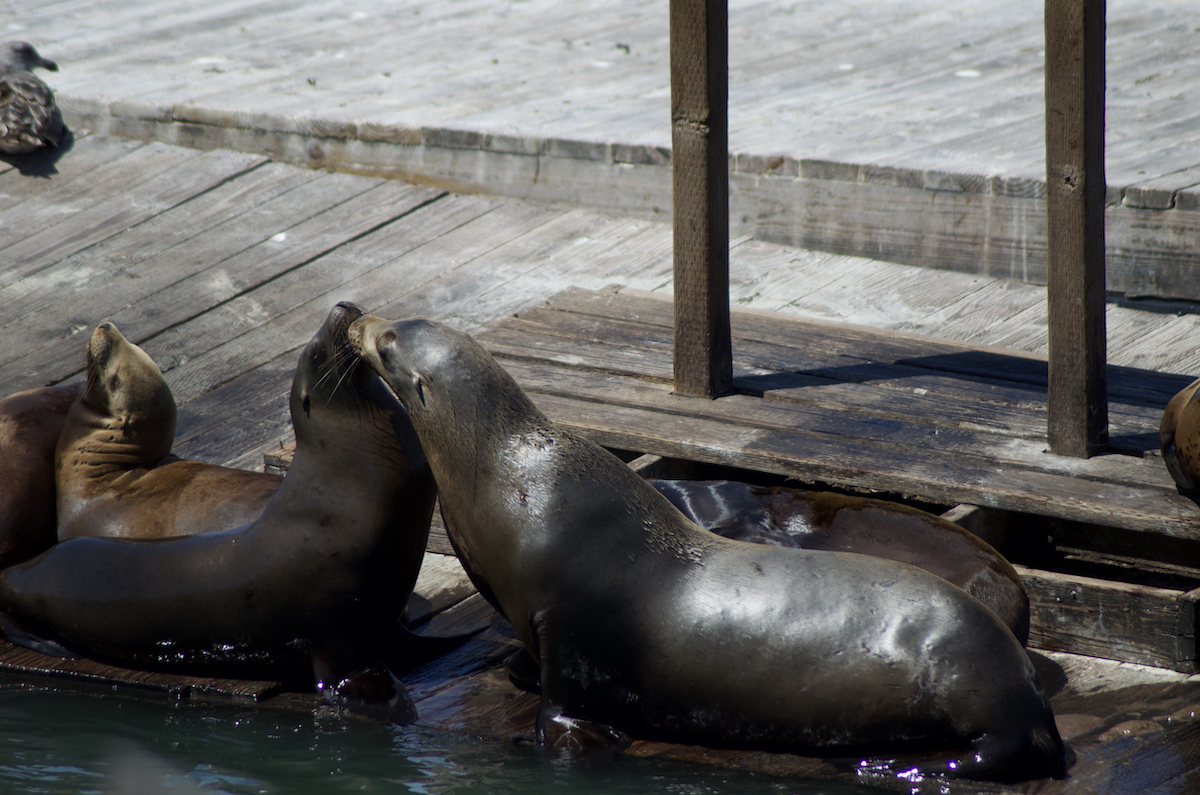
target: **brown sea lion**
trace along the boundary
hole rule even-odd
[[[637,738],[814,754],[873,758],[920,751],[919,771],[1010,780],[1056,775],[1064,771],[1064,749],[1047,699],[1025,650],[993,613],[958,587],[915,567],[865,555],[773,547],[722,538],[695,525],[615,456],[547,419],[492,357],[470,337],[443,324],[422,320],[393,323],[369,315],[353,323],[349,336],[358,354],[381,374],[404,403],[434,471],[448,534],[473,582],[507,618],[540,667],[541,706],[536,725],[537,744],[558,751]]]
[[[0,401],[0,569],[29,559],[48,548],[57,540],[54,453],[69,410],[81,392],[81,385],[38,388],[17,393]]]
[[[1167,404],[1160,423],[1159,435],[1162,457],[1169,472],[1181,492],[1192,494],[1200,492],[1200,400],[1196,397],[1200,388],[1200,379],[1197,379],[1175,395]]]
[[[103,322],[93,331],[87,347],[87,375],[85,391],[71,408],[59,440],[56,456],[58,540],[80,537],[163,538],[233,528],[258,519],[282,481],[282,477],[178,458],[170,453],[175,438],[176,404],[159,368],[141,348],[127,340],[113,323]]]
[[[1016,570],[998,551],[962,527],[925,511],[883,500],[783,487],[766,487],[733,481],[648,480],[686,516],[704,528],[728,538],[785,547],[852,552],[899,561],[922,568],[966,590],[995,612],[1023,645],[1028,641],[1030,614],[1028,595]]]
[[[24,624],[53,634],[68,649],[128,666],[266,678],[312,676],[328,702],[401,723],[416,715],[405,689],[379,661],[414,586],[426,544],[435,495],[432,476],[404,409],[370,368],[361,366],[345,346],[347,326],[362,312],[351,304],[338,304],[300,357],[289,399],[297,445],[289,473],[260,518],[246,526],[226,531],[146,541],[80,537],[61,542],[38,558],[0,573],[0,604]]]

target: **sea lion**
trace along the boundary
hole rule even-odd
[[[69,410],[81,392],[81,385],[74,384],[67,386],[38,388],[17,393],[0,401],[0,569],[29,559],[48,548],[57,540],[56,525],[54,453]]]
[[[220,532],[147,541],[79,537],[62,542],[33,560],[0,573],[0,604],[25,625],[51,631],[68,649],[128,666],[268,678],[312,676],[328,702],[401,723],[416,716],[406,690],[378,660],[415,583],[428,536],[435,495],[432,475],[403,407],[370,368],[361,366],[345,345],[347,325],[362,312],[352,304],[338,304],[300,356],[289,398],[297,446],[289,473],[260,518],[247,526]]]
[[[1159,433],[1161,451],[1164,462],[1180,492],[1193,495],[1200,491],[1200,400],[1196,397],[1200,387],[1200,379],[1197,379],[1175,395],[1168,403],[1161,419]]]
[[[726,539],[699,528],[614,455],[547,419],[487,352],[464,333],[427,319],[396,322],[365,315],[351,326],[350,341],[360,356],[385,378],[407,409],[433,470],[449,537],[475,584],[511,623],[517,636],[540,664],[541,703],[534,736],[541,747],[559,752],[636,738],[859,758],[918,752],[917,770],[1010,781],[1063,773],[1064,749],[1047,699],[1025,650],[991,611],[957,587],[916,567],[864,555],[773,547]]]
[[[0,154],[26,154],[45,147],[58,145],[63,133],[62,115],[55,103],[52,91],[42,80],[33,74],[33,69],[38,67],[58,72],[57,63],[42,57],[32,45],[26,42],[16,41],[0,44]]]
[[[193,534],[239,527],[258,518],[282,482],[282,477],[179,458],[169,453],[175,439],[176,403],[159,368],[141,348],[127,340],[113,323],[100,322],[88,341],[86,361],[86,387],[70,411],[60,437],[55,458],[59,540],[88,536],[149,539]]]
[[[1030,613],[1028,596],[1016,570],[998,551],[962,527],[917,508],[877,499],[782,487],[766,487],[726,480],[701,481],[648,479],[649,483],[667,497],[684,515],[701,526],[727,538],[786,547],[852,552],[899,561],[922,568],[960,587],[992,609],[1024,646],[1028,639]]]

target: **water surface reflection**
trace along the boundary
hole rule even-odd
[[[649,793],[680,795],[841,795],[865,792],[864,788],[803,782],[679,762],[621,757],[596,765],[567,765],[540,758],[530,746],[482,742],[410,728],[397,728],[332,713],[283,710],[115,693],[103,688],[52,688],[0,680],[0,792],[96,795],[147,795],[151,793],[253,795],[283,793],[416,793],[423,795],[536,795],[569,792],[575,795],[617,795]]]

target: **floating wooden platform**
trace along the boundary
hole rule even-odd
[[[549,201],[659,218],[671,213],[666,6],[641,0],[616,0],[601,19],[584,0],[537,0],[497,6],[470,0],[368,2],[347,0],[334,11],[320,1],[197,4],[187,0],[105,6],[35,0],[23,3],[9,26],[62,66],[48,81],[59,93],[69,126],[142,140],[247,151],[310,166],[394,176],[451,190]],[[1042,0],[1002,3],[865,2],[780,4],[734,0],[729,7],[731,218],[735,232],[778,243],[1042,283],[1045,277],[1044,47]],[[1200,299],[1200,144],[1194,134],[1198,103],[1193,25],[1200,3],[1113,0],[1107,4],[1108,288],[1121,292]]]
[[[1109,305],[1110,358],[1115,364],[1114,438],[1122,452],[1084,465],[1042,453],[1044,290],[1028,285],[812,252],[739,237],[731,245],[732,299],[738,307],[793,313],[738,312],[734,322],[738,396],[686,405],[670,395],[665,304],[647,291],[670,291],[670,228],[665,224],[511,200],[464,196],[366,177],[317,172],[228,151],[207,152],[81,134],[48,178],[0,170],[0,393],[80,377],[87,331],[111,318],[162,365],[179,404],[179,454],[249,468],[292,439],[285,400],[296,356],[336,300],[353,300],[385,316],[432,315],[478,334],[550,414],[621,450],[665,454],[664,474],[745,473],[907,495],[936,510],[955,508],[959,519],[996,542],[1051,535],[1057,545],[1022,569],[1035,600],[1035,644],[1155,663],[1156,669],[1048,650],[1034,654],[1079,761],[1069,781],[1033,783],[1028,792],[1118,792],[1128,781],[1182,793],[1195,769],[1195,680],[1173,670],[1194,661],[1186,640],[1194,577],[1190,517],[1153,453],[1156,405],[1200,368],[1194,342],[1198,318],[1179,305]],[[454,654],[406,676],[427,727],[511,740],[529,736],[535,700],[510,685],[497,663],[513,648],[511,633],[501,622]],[[459,602],[466,616],[486,615],[436,532],[410,616],[434,615]],[[239,682],[188,684],[135,672],[106,671],[99,680],[204,697],[258,698],[261,703],[312,709],[312,698]],[[641,744],[635,750],[791,774],[842,775],[814,759],[733,754]],[[18,677],[58,665],[0,647]],[[984,511],[957,510],[969,492],[991,495]],[[1107,499],[1121,516],[1115,526],[1089,504]],[[855,328],[796,321],[797,314],[870,326]],[[915,471],[936,475],[932,493],[918,493]],[[1037,499],[1041,482],[1056,484],[1055,500]],[[953,792],[993,791],[956,783]],[[57,675],[96,677],[91,668]],[[978,478],[957,483],[958,468]]]

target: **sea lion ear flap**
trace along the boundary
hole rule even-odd
[[[426,405],[424,388],[425,384],[425,379],[419,374],[414,373],[413,378],[413,383],[415,391],[421,403],[422,407]]]
[[[310,417],[310,397],[306,388],[302,393],[301,407],[306,417]]]

